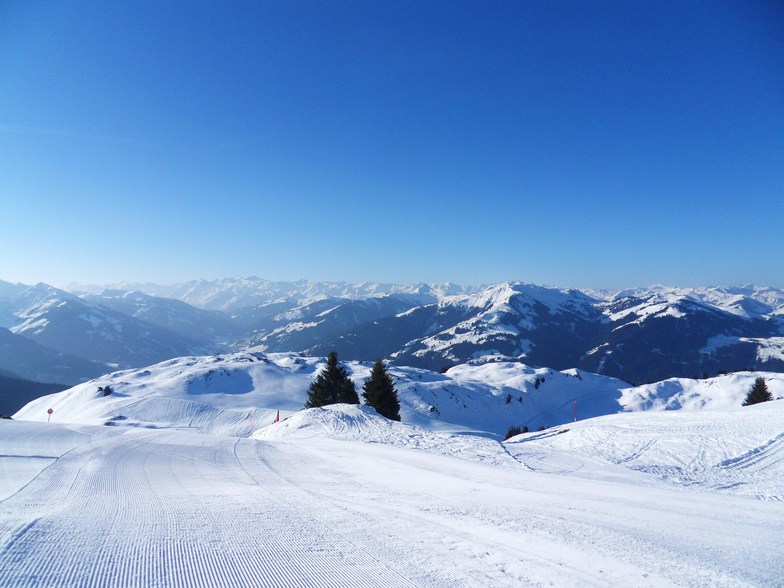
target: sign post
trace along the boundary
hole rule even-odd
[[[49,423],[51,419],[51,415],[53,414],[53,410],[54,409],[50,408],[47,410],[48,418],[47,422]]]

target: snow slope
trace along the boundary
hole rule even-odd
[[[430,431],[421,427],[392,421],[379,416],[374,409],[363,406],[338,404],[299,412],[279,423],[266,426],[253,434],[254,439],[267,440],[331,439],[368,443],[374,443],[417,450],[435,454],[451,456],[498,465],[517,465],[500,443],[478,435]]]
[[[295,354],[240,353],[220,356],[182,357],[145,368],[115,372],[60,393],[35,400],[14,416],[21,420],[48,420],[47,409],[52,408],[56,422],[190,428],[213,433],[236,435],[250,433],[250,413],[256,426],[271,422],[279,410],[284,418],[304,407],[309,385],[323,365],[324,359],[301,357]],[[620,411],[621,390],[629,385],[618,380],[575,370],[560,372],[543,368],[531,368],[522,364],[501,362],[478,366],[457,366],[443,375],[421,369],[390,366],[390,372],[396,382],[403,421],[434,430],[461,431],[472,430],[501,436],[512,425],[547,426],[573,420],[575,399],[580,419]],[[369,375],[372,363],[346,362],[358,392]],[[113,393],[106,397],[100,389],[110,386]]]
[[[185,357],[166,361],[147,368],[115,372],[60,393],[36,399],[14,416],[23,420],[48,420],[47,409],[52,408],[55,422],[174,428],[189,428],[204,432],[232,435],[248,434],[250,430],[250,414],[254,418],[256,426],[273,420],[278,409],[286,414],[299,410],[304,405],[305,391],[315,371],[316,359],[307,360],[288,355],[279,358],[279,363],[273,363],[263,355],[238,354],[226,356]],[[109,385],[113,392],[108,396],[98,389]]]
[[[784,374],[771,372],[738,372],[722,376],[698,380],[681,378],[675,378],[622,390],[620,402],[626,411],[649,410],[673,410],[680,409],[691,410],[714,409],[726,409],[740,406],[757,377],[765,378],[766,385],[774,398],[784,398]]]
[[[420,369],[393,366],[389,368],[397,387],[403,421],[431,430],[452,432],[479,431],[491,436],[502,436],[510,426],[527,426],[533,430],[582,419],[625,411],[685,408],[692,410],[739,406],[757,376],[764,376],[774,396],[784,397],[784,374],[744,372],[705,380],[674,379],[633,388],[622,381],[574,369],[559,371],[510,362],[496,362],[487,364],[457,366],[442,374]],[[285,418],[303,409],[309,385],[324,364],[324,359],[289,354],[242,353],[225,355],[176,358],[145,368],[115,372],[57,394],[43,397],[31,402],[15,415],[17,419],[47,421],[47,409],[52,408],[54,422],[102,425],[187,428],[215,434],[244,435],[251,433],[251,414],[255,429],[272,422],[278,412]],[[345,362],[359,392],[373,364]],[[108,386],[114,391],[107,397],[100,389]]]
[[[504,444],[495,445],[503,461],[486,460],[487,439],[463,435],[462,456],[418,447],[411,439],[439,436],[404,425],[382,422],[367,409],[335,407],[305,411],[262,434],[267,440],[197,434],[191,431],[0,421],[0,577],[4,586],[151,586],[378,587],[663,586],[774,586],[780,582],[784,516],[780,502],[751,499],[706,487],[651,485],[651,472],[629,471],[621,464],[603,463],[586,442],[578,455],[587,455],[581,468],[539,471],[529,465],[545,450],[552,451],[550,463],[562,463],[572,455],[534,440]],[[634,421],[631,433],[614,437],[620,455],[643,441],[644,419],[683,417],[682,427],[711,412],[617,414],[600,420],[599,429]],[[746,408],[738,434],[752,423],[771,429],[782,420],[778,401],[760,410]],[[592,421],[579,423],[587,436]],[[552,439],[569,439],[567,432]]]

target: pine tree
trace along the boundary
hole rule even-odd
[[[338,363],[337,352],[333,351],[328,355],[326,367],[318,375],[315,381],[310,385],[305,408],[319,407],[331,404],[340,403],[359,404],[359,399],[353,382],[348,376],[347,370]]]
[[[762,402],[771,401],[773,400],[772,395],[768,389],[764,378],[758,377],[750,389],[742,405],[746,406]]]
[[[363,397],[365,404],[373,408],[381,415],[391,420],[400,421],[400,406],[394,384],[385,367],[383,362],[379,357],[376,361],[372,370],[370,378],[366,380],[363,386]]]
[[[510,426],[503,440],[505,441],[515,436],[523,433],[523,429],[521,427],[512,425],[514,426]]]

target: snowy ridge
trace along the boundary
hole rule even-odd
[[[279,282],[249,277],[240,279],[199,280],[168,286],[154,284],[122,283],[107,285],[69,285],[69,291],[99,293],[104,289],[125,290],[136,290],[155,296],[178,299],[200,308],[227,310],[291,299],[302,305],[324,297],[357,299],[394,294],[408,294],[421,297],[423,303],[441,301],[449,303],[459,300],[474,306],[485,306],[489,303],[502,302],[510,291],[521,292],[555,310],[559,308],[575,311],[591,306],[597,302],[607,302],[624,298],[645,298],[651,295],[658,295],[664,299],[690,299],[726,312],[749,318],[780,312],[784,309],[784,289],[751,285],[737,286],[713,286],[698,288],[673,287],[658,285],[620,290],[550,288],[516,281],[487,286],[470,286],[451,284],[396,284],[369,282],[354,284],[343,282],[319,282],[304,280],[292,282]],[[3,282],[9,290],[13,285]]]
[[[707,307],[748,319],[764,317],[781,311],[784,307],[784,290],[775,288],[750,285],[733,287],[727,286],[715,286],[700,288],[669,287],[658,285],[645,288],[628,289],[615,292],[592,290],[583,291],[588,295],[606,302],[610,302],[627,298],[650,299],[654,304],[661,303],[675,304],[680,301],[691,300]]]
[[[229,435],[249,434],[251,412],[257,427],[270,423],[279,410],[284,419],[303,408],[308,387],[324,363],[324,359],[302,357],[295,354],[240,353],[221,356],[183,357],[145,368],[115,372],[60,393],[34,400],[14,416],[26,420],[47,420],[46,409],[53,408],[57,422],[187,428]],[[578,400],[581,419],[623,409],[618,400],[626,384],[618,380],[574,370],[562,372],[515,363],[497,363],[477,366],[459,366],[444,374],[413,368],[390,366],[401,404],[401,414],[405,422],[436,431],[476,431],[501,435],[513,424],[527,424],[531,427],[547,426],[572,420],[574,399]],[[372,363],[345,362],[358,390],[369,375]],[[109,385],[113,392],[107,397],[98,389]]]
[[[12,333],[22,335],[51,350],[118,367],[131,367],[135,365],[144,365],[170,357],[206,351],[210,347],[208,342],[188,330],[183,334],[113,309],[44,284],[38,284],[24,289],[12,289],[10,298],[0,299],[0,319],[5,322],[0,325],[9,329]],[[171,304],[181,304],[174,301],[165,301]]]
[[[298,305],[306,305],[324,298],[362,299],[393,294],[406,294],[419,297],[421,303],[432,302],[440,297],[476,291],[476,287],[459,286],[451,283],[439,284],[399,284],[368,282],[354,284],[346,282],[320,282],[305,280],[291,282],[267,280],[255,277],[212,280],[198,280],[167,286],[154,284],[124,283],[109,285],[89,285],[71,284],[69,290],[97,293],[105,289],[139,290],[151,295],[177,299],[202,309],[232,311],[251,306],[268,304],[284,300],[296,300]]]

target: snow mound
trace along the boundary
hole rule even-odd
[[[416,427],[400,424],[380,416],[374,409],[365,406],[346,404],[335,404],[326,406],[304,410],[291,416],[283,421],[266,427],[253,434],[255,439],[294,439],[324,437],[345,440],[372,442],[380,442],[398,435],[398,428],[416,429]]]
[[[533,470],[554,473],[572,473],[591,477],[619,475],[610,465],[644,476],[646,483],[655,480],[663,484],[744,495],[765,500],[784,501],[784,402],[774,401],[747,407],[706,411],[653,411],[612,415],[570,424],[538,433],[519,435],[505,442],[510,451],[519,461]]]
[[[253,434],[253,438],[260,440],[283,440],[324,439],[383,444],[396,447],[422,450],[426,452],[499,465],[518,466],[500,443],[482,436],[467,434],[438,433],[416,426],[389,420],[381,416],[372,408],[360,405],[336,404],[301,411],[280,422],[264,427]]]

